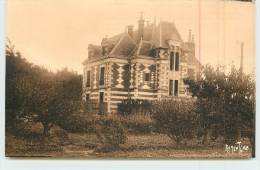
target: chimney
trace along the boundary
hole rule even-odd
[[[144,22],[145,22],[143,18],[143,12],[141,12],[140,17],[140,19],[138,21],[138,38],[140,41],[141,37],[143,37],[144,31]]]
[[[195,42],[194,37],[194,33],[192,36],[191,42],[194,43]]]
[[[133,27],[135,26],[131,25],[128,25],[127,28],[127,32],[130,37],[133,38]]]

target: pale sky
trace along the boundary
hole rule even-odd
[[[109,37],[124,31],[127,25],[134,25],[137,29],[137,21],[139,18],[140,12],[144,12],[144,18],[152,23],[155,16],[158,20],[170,21],[174,22],[182,37],[185,42],[188,38],[188,30],[191,29],[195,36],[197,58],[204,64],[208,63],[214,65],[230,65],[232,62],[239,67],[240,61],[240,43],[244,41],[244,68],[246,72],[252,72],[255,68],[255,4],[249,3],[232,1],[210,0],[7,0],[7,25],[6,32],[7,36],[21,53],[31,62],[41,65],[53,71],[65,67],[82,73],[82,63],[87,56],[87,47],[89,43],[100,45],[102,38],[107,35]]]

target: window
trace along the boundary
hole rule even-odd
[[[179,71],[179,53],[177,51],[175,58],[175,71]]]
[[[99,95],[99,103],[103,103],[104,101],[104,92],[100,92]]]
[[[169,83],[169,95],[172,96],[173,94],[173,80],[170,80]]]
[[[174,68],[174,52],[171,52],[170,55],[170,70],[173,70]]]
[[[90,87],[90,71],[87,71],[87,77],[86,86],[89,87]]]
[[[146,81],[150,81],[150,73],[145,73],[144,76],[144,80]]]
[[[90,94],[88,92],[86,95],[86,101],[89,101],[90,99]]]
[[[175,80],[174,83],[174,96],[178,96],[178,88],[179,84],[178,86],[178,80]]]
[[[98,84],[103,85],[104,85],[105,69],[105,67],[101,67],[100,70],[100,80],[99,78],[100,83]]]

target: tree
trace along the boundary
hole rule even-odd
[[[229,73],[225,73],[223,67],[214,68],[210,66],[206,66],[203,71],[202,77],[196,81],[188,79],[184,82],[189,85],[189,90],[191,91],[192,95],[197,97],[198,112],[200,116],[200,120],[203,122],[201,126],[205,133],[204,136],[206,141],[206,136],[208,129],[212,129],[211,125],[214,117],[218,117],[218,127],[222,126],[224,136],[227,142],[233,142],[240,139],[241,129],[251,129],[251,134],[250,138],[253,139],[254,129],[255,101],[255,82],[250,75],[247,75],[238,70],[233,67]]]
[[[155,121],[155,125],[157,129],[166,134],[173,140],[178,144],[184,139],[187,138],[189,139],[193,137],[195,132],[196,128],[197,117],[195,111],[194,104],[193,100],[185,99],[179,100],[175,100],[171,99],[173,100],[162,100],[155,103],[154,104],[152,111],[152,115]]]
[[[15,51],[13,46],[7,43],[6,50],[6,64],[7,66],[6,75],[6,126],[10,129],[15,129],[16,121],[26,120],[27,121],[39,121],[43,126],[43,135],[48,136],[50,129],[54,124],[58,124],[58,122],[64,120],[64,117],[69,115],[79,110],[81,98],[81,87],[82,77],[79,75],[66,69],[59,71],[55,74],[42,67],[34,65],[25,60],[20,53]]]
[[[41,122],[44,128],[43,132],[44,136],[48,136],[50,128],[55,124],[59,124],[62,121],[64,121],[64,117],[67,117],[74,113],[80,109],[81,93],[81,77],[75,73],[69,72],[66,68],[49,77],[40,76],[40,80],[38,80],[38,83],[33,90],[33,93],[31,101],[32,105],[31,110],[35,115],[36,119],[34,120]]]
[[[32,76],[30,73],[31,71],[32,64],[28,62],[23,58],[19,52],[15,51],[14,46],[8,41],[6,45],[6,100],[5,105],[6,103],[6,126],[7,130],[12,130],[15,126],[16,124],[16,120],[20,117],[21,117],[28,107],[26,107],[26,104],[30,97],[29,96],[29,92],[31,88]]]

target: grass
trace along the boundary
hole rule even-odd
[[[136,159],[140,158],[145,159],[191,159],[239,159],[244,158],[242,159],[250,158],[250,151],[241,153],[226,153],[224,147],[215,145],[209,146],[204,146],[192,145],[192,141],[186,146],[177,146],[165,135],[155,133],[147,134],[128,134],[128,139],[126,143],[122,145],[120,149],[112,152],[102,153],[104,152],[98,152],[94,149],[99,147],[98,141],[95,134],[83,133],[70,133],[69,138],[70,142],[64,145],[59,145],[57,141],[53,141],[50,143],[45,143],[44,147],[40,148],[41,142],[35,142],[30,144],[26,141],[9,134],[6,135],[6,156],[31,156],[64,157],[80,157],[94,159],[94,158],[119,159],[124,159],[128,158],[132,159]]]
[[[76,133],[68,133],[56,126],[51,129],[49,140],[44,140],[38,137],[42,135],[42,128],[41,124],[34,124],[30,129],[31,135],[30,133],[25,135],[15,136],[9,133],[6,133],[6,156],[23,157],[23,156],[32,157],[63,157],[76,158],[101,159],[139,159],[137,158],[146,159],[247,159],[251,157],[251,151],[247,151],[242,153],[227,153],[222,143],[220,142],[210,142],[211,145],[198,145],[195,140],[187,140],[183,142],[187,145],[177,145],[166,135],[153,132],[150,127],[152,120],[150,116],[144,115],[130,115],[132,116],[124,117],[119,116],[115,119],[119,119],[122,124],[128,129],[127,136],[127,140],[125,144],[120,145],[120,149],[109,152],[101,152],[97,149],[101,147],[95,133],[80,132]],[[242,144],[250,145],[248,141],[242,141]],[[142,125],[146,128],[140,129],[139,125]],[[65,132],[67,139],[63,137]]]

